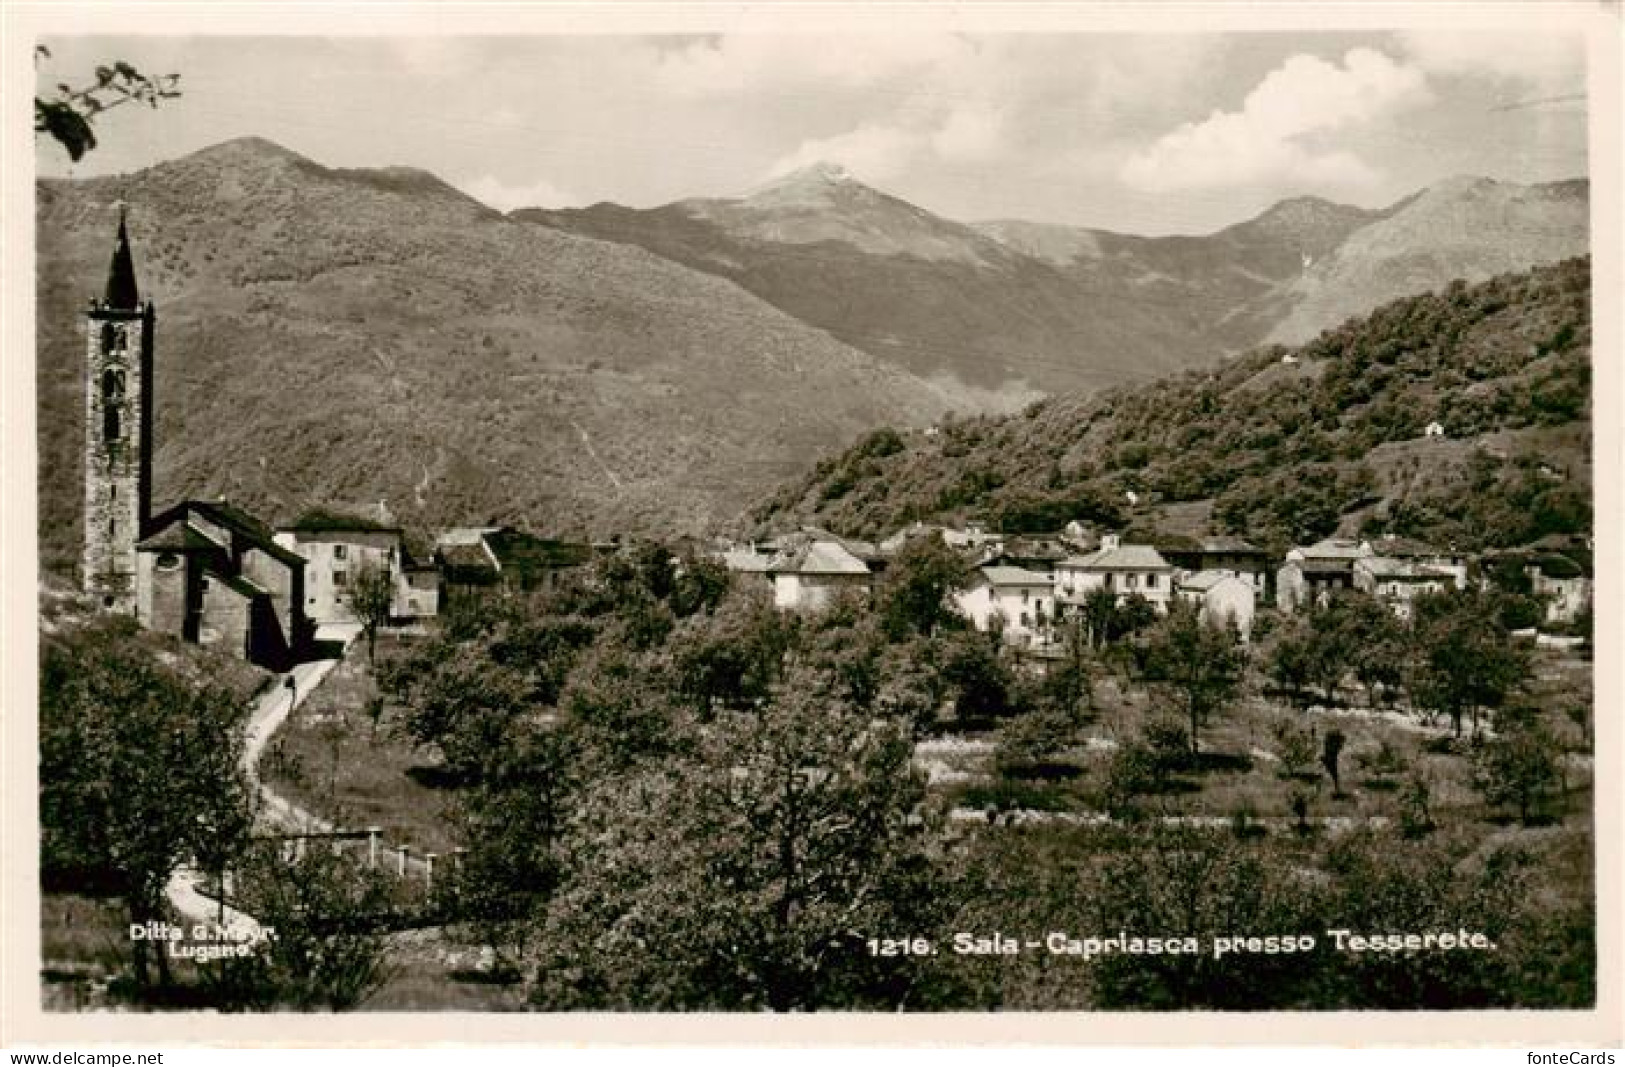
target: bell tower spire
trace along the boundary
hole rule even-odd
[[[104,303],[107,307],[118,310],[135,311],[139,305],[139,294],[134,272],[133,259],[129,244],[126,220],[126,205],[121,200],[118,205],[119,219],[116,241],[106,286]]]
[[[106,610],[137,614],[136,546],[150,518],[153,420],[153,350],[155,314],[152,302],[140,303],[124,205],[120,202],[117,232],[103,299],[92,299],[85,314],[86,352],[85,397],[85,492],[83,577],[85,591],[98,597]]]

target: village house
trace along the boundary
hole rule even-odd
[[[1419,596],[1441,592],[1448,588],[1461,588],[1465,580],[1458,581],[1454,571],[1443,567],[1437,567],[1388,556],[1370,556],[1356,559],[1352,565],[1353,587],[1374,596],[1388,604],[1400,619],[1409,619],[1413,601]]]
[[[443,600],[448,602],[461,596],[540,591],[556,588],[565,574],[586,564],[593,556],[592,545],[543,538],[506,526],[453,528],[444,532],[436,539],[433,558],[441,573]]]
[[[1590,605],[1593,592],[1592,581],[1581,564],[1567,555],[1547,553],[1533,557],[1525,566],[1525,572],[1529,579],[1532,594],[1545,600],[1545,621],[1549,623],[1571,623]]]
[[[1199,605],[1201,617],[1207,622],[1221,626],[1234,626],[1243,641],[1249,640],[1256,609],[1257,589],[1253,583],[1229,571],[1208,570],[1180,575],[1176,583],[1176,597]]]
[[[277,543],[306,559],[305,611],[317,625],[359,622],[351,601],[357,583],[368,571],[386,574],[393,589],[400,579],[402,535],[400,528],[361,517],[319,510],[306,513],[293,523],[279,527],[275,535]]]
[[[150,520],[147,535],[137,545],[136,619],[146,628],[202,645],[215,645],[262,666],[280,670],[292,665],[307,651],[315,629],[305,610],[305,559],[277,543],[271,529],[225,501],[192,501],[175,506]]]
[[[1255,597],[1263,597],[1267,591],[1270,558],[1264,550],[1239,537],[1223,535],[1196,537],[1172,536],[1161,539],[1155,544],[1159,553],[1178,569],[1191,573],[1218,572],[1232,575],[1252,587]]]
[[[767,570],[773,584],[775,606],[787,610],[810,611],[824,609],[841,593],[850,590],[864,592],[872,590],[879,554],[873,545],[838,538],[826,532],[809,530],[784,539],[782,548],[769,563]]]
[[[1173,593],[1175,568],[1150,545],[1121,544],[1118,535],[1105,535],[1098,551],[1086,555],[1069,557],[1056,565],[1056,596],[1059,604],[1080,606],[1091,592],[1103,589],[1116,594],[1119,604],[1130,595],[1141,595],[1160,611],[1165,611]]]
[[[1377,555],[1403,561],[1416,566],[1448,574],[1457,588],[1465,588],[1468,578],[1467,558],[1451,550],[1446,550],[1411,538],[1388,534],[1370,542],[1373,552]]]
[[[1054,618],[1054,575],[1011,566],[990,565],[975,568],[966,588],[954,594],[955,605],[977,630],[985,632],[998,628],[1007,643],[1024,646],[1037,645],[1045,639],[1049,624]]]
[[[1278,608],[1285,612],[1294,612],[1313,603],[1322,603],[1337,590],[1354,588],[1354,561],[1375,555],[1369,543],[1344,539],[1325,539],[1313,545],[1289,549],[1284,564],[1277,570],[1276,597]]]
[[[978,559],[978,565],[994,565],[1011,566],[1052,575],[1058,565],[1074,553],[1058,538],[1039,536],[1006,537],[1002,542],[986,546]]]

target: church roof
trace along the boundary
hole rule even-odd
[[[186,519],[192,512],[227,528],[252,547],[265,553],[290,567],[301,568],[306,564],[304,557],[277,543],[270,527],[243,510],[223,500],[213,501],[190,500],[182,502],[152,518],[146,528],[149,540],[159,535],[178,519]]]
[[[222,547],[187,522],[166,522],[136,545],[138,551],[194,552],[221,549]]]
[[[113,310],[135,311],[139,305],[139,296],[123,211],[121,210],[116,242],[109,271],[104,300],[106,306]]]

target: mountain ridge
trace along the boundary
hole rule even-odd
[[[328,169],[272,143],[252,139],[227,143],[128,175],[36,185],[41,554],[51,566],[70,568],[77,554],[81,504],[83,300],[103,284],[118,200],[127,202],[139,284],[158,303],[156,501],[225,495],[275,523],[314,505],[372,509],[382,499],[412,528],[501,520],[569,536],[697,533],[728,521],[754,497],[816,455],[895,417],[924,425],[950,409],[982,406],[843,344],[724,280],[638,249],[514,222],[421,171]]]
[[[557,229],[628,244],[730,279],[775,306],[847,342],[926,377],[942,375],[994,391],[1006,386],[1049,394],[1099,388],[1220,361],[1264,342],[1302,340],[1396,296],[1436,288],[1461,275],[1473,279],[1587,252],[1584,179],[1524,187],[1485,179],[1448,181],[1373,210],[1310,196],[1288,197],[1246,220],[1203,235],[1146,236],[1012,219],[961,224],[867,186],[833,164],[812,164],[741,197],[681,200],[646,210],[602,204],[580,209],[520,208],[510,217]],[[1438,212],[1441,202],[1474,219],[1452,254],[1429,263],[1377,243],[1358,254],[1358,236],[1386,224],[1402,234],[1417,213]],[[1504,233],[1494,213],[1478,213],[1484,181],[1493,188],[1528,189],[1526,199],[1552,219],[1541,241],[1520,247],[1528,227]],[[1335,276],[1322,265],[1350,245]],[[1411,288],[1395,292],[1396,275]]]

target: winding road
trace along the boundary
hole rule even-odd
[[[274,791],[259,777],[258,764],[267,744],[294,708],[299,707],[343,657],[299,664],[285,674],[277,676],[273,684],[259,698],[245,726],[245,743],[241,768],[255,789],[259,803],[257,818],[261,829],[297,832],[322,832],[332,829],[331,825]],[[190,865],[175,870],[166,886],[166,898],[189,923],[218,923],[241,937],[258,937],[261,925],[251,916],[205,895],[200,888],[206,875]],[[360,633],[359,624],[338,624],[321,627],[317,640],[341,642],[346,650]],[[287,678],[294,678],[294,688],[290,693]]]

